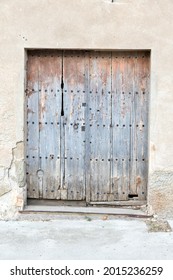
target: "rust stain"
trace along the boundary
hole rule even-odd
[[[137,176],[136,181],[136,186],[139,187],[139,185],[140,185],[142,181],[140,176]]]
[[[32,91],[32,89],[27,89],[26,91],[26,95],[29,99],[36,91]]]
[[[43,127],[43,125],[40,121],[39,123],[39,131],[41,131]]]
[[[28,108],[27,110],[27,114],[32,113],[33,115],[34,111]]]
[[[156,146],[153,144],[152,143],[151,149],[152,151],[156,151]]]

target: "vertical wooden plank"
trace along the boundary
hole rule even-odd
[[[39,167],[39,133],[38,122],[39,118],[38,111],[39,93],[38,76],[38,71],[39,69],[37,56],[31,52],[28,56],[27,71],[26,95],[27,111],[27,116],[26,125],[27,129],[26,150],[26,177],[28,192],[28,198],[39,198],[39,184],[37,175],[37,171]]]
[[[41,51],[38,53],[39,59],[39,137],[40,159],[40,163],[39,167],[43,174],[42,182],[43,186],[43,192],[42,197],[48,199],[60,199],[60,138],[61,116],[61,87],[62,65],[62,55],[61,51],[55,51]]]
[[[90,169],[89,171],[90,177],[91,201],[101,201],[112,200],[111,170],[111,145],[110,141],[111,129],[111,52],[90,52],[89,65],[89,113],[88,120],[90,127],[89,133],[90,145],[89,149],[90,153]]]
[[[130,141],[129,137],[131,128],[131,116],[130,114],[131,106],[130,102],[132,94],[132,86],[133,82],[132,77],[133,74],[131,66],[131,58],[129,53],[120,52],[116,53],[113,53],[112,60],[112,86],[113,90],[112,95],[112,113],[113,135],[113,179],[114,195],[115,199],[122,200],[128,200],[129,184],[129,171],[130,149]]]
[[[135,76],[136,82],[136,192],[138,195],[139,199],[143,200],[146,199],[147,187],[148,160],[148,104],[149,82],[149,52],[141,52],[136,55],[137,62],[135,66],[136,68],[136,78]]]
[[[27,96],[28,123],[27,150],[27,176],[29,177],[28,190],[28,197],[33,198],[46,198],[57,199],[61,196],[59,195],[60,179],[60,125],[61,91],[60,87],[61,75],[61,54],[55,51],[30,51],[28,59]]]
[[[85,128],[86,124],[85,122],[86,100],[85,75],[85,51],[64,51],[63,62],[63,70],[64,92],[64,119],[65,141],[65,172],[64,179],[65,177],[64,187],[67,191],[67,200],[84,200],[86,196],[85,189],[85,147],[86,143],[85,136]]]

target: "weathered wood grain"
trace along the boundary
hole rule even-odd
[[[31,169],[34,169],[34,183],[37,188],[37,197],[51,199],[60,199],[60,142],[61,110],[61,77],[62,57],[61,52],[55,51],[34,51],[34,57],[32,52],[30,52],[28,60],[30,64],[28,64],[28,73],[33,72],[31,79],[31,85],[27,84],[30,88],[33,84],[37,84],[37,89],[36,94],[31,94],[27,101],[32,100],[32,104],[30,106],[32,111],[34,110],[35,121],[32,121],[32,126],[28,128],[28,134],[29,143],[33,143],[33,147],[31,144],[28,148],[29,158],[34,153],[30,151],[33,150],[37,153],[37,157],[35,157],[36,164],[32,161],[30,161],[29,165]],[[34,198],[35,197],[35,193],[28,196]],[[27,187],[31,190],[30,183]],[[36,129],[33,131],[33,126]],[[28,82],[29,84],[29,77]]]
[[[85,147],[86,143],[85,130],[86,122],[85,118],[86,102],[86,96],[87,94],[85,86],[85,63],[86,63],[84,51],[64,51],[63,62],[63,74],[64,88],[63,92],[64,100],[64,123],[63,125],[65,133],[65,140],[64,144],[65,150],[64,158],[65,156],[64,185],[65,189],[67,189],[67,199],[72,200],[81,200],[85,199],[85,156]]]
[[[91,195],[90,197],[92,201],[107,201],[112,189],[111,182],[111,141],[110,137],[111,129],[111,52],[90,52],[89,57],[89,112],[88,121],[90,126],[89,135],[89,140],[90,162],[90,167],[89,171],[90,177],[90,185]]]
[[[112,87],[113,91],[112,96],[112,111],[113,133],[113,183],[115,195],[115,199],[122,200],[127,200],[129,195],[138,195],[138,199],[146,199],[147,177],[148,147],[148,101],[147,94],[149,91],[149,53],[140,51],[142,52],[123,52],[113,53],[112,64]]]
[[[36,198],[70,200],[77,201],[86,199],[87,202],[116,201],[128,200],[135,195],[135,199],[145,200],[147,191],[148,163],[148,118],[150,57],[149,52],[141,51],[132,52],[128,51],[111,52],[91,51],[62,51],[51,50],[47,51],[28,51],[28,64],[26,98],[27,108],[27,130],[26,153],[28,197]]]

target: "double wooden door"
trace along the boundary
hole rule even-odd
[[[26,176],[29,198],[36,198],[64,200],[86,200],[87,202],[125,200],[133,199],[146,200],[148,159],[148,113],[149,79],[149,53],[145,51],[131,52],[70,51],[48,50],[34,50],[28,51],[27,68],[26,97]]]

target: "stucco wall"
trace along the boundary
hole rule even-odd
[[[173,76],[172,72],[173,62],[173,19],[172,15],[173,7],[173,0],[114,0],[114,4],[111,0],[69,0],[0,0],[0,79],[1,83],[0,104],[0,217],[11,217],[19,208],[23,207],[24,200],[26,193],[24,170],[24,83],[25,48],[93,49],[109,49],[113,50],[126,49],[151,49],[151,82],[149,136],[149,174],[148,201],[154,212],[166,216],[173,216],[173,107]]]

